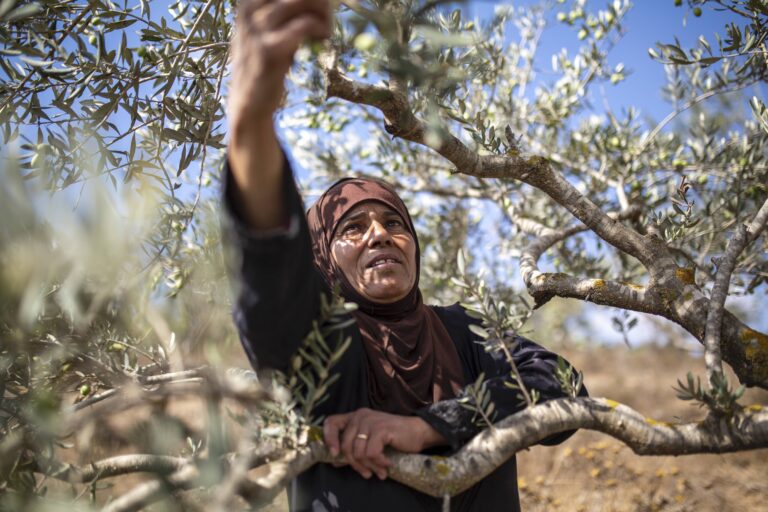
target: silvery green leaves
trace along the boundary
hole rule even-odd
[[[499,333],[514,333],[520,329],[531,314],[530,306],[521,295],[517,295],[512,298],[513,302],[496,298],[496,290],[491,289],[481,275],[474,277],[467,268],[465,251],[461,250],[457,254],[457,276],[451,279],[452,284],[460,288],[463,292],[465,298],[462,305],[470,316],[481,321],[481,326],[473,326],[477,334],[484,339]]]
[[[472,420],[475,425],[480,428],[492,428],[496,414],[495,406],[491,399],[490,393],[487,388],[487,382],[483,373],[481,373],[474,383],[466,386],[461,390],[461,394],[458,401],[460,405],[474,413]]]
[[[515,332],[520,328],[531,312],[531,308],[520,296],[513,305],[508,305],[505,301],[495,299],[493,291],[488,289],[483,279],[473,277],[468,273],[466,258],[463,251],[459,251],[457,258],[458,277],[452,279],[453,284],[463,289],[465,298],[461,305],[465,308],[467,315],[479,321],[479,324],[470,324],[469,328],[471,332],[477,336],[487,351],[497,352],[503,355],[511,368],[509,379],[504,385],[520,391],[520,399],[530,406],[535,404],[538,398],[536,390],[528,390],[523,383],[512,355],[517,344],[515,340]]]
[[[699,38],[697,47],[686,51],[677,40],[672,44],[658,44],[659,52],[649,49],[651,57],[666,63],[684,66],[691,65],[704,68],[721,64],[721,72],[717,75],[721,86],[732,84],[746,84],[765,79],[768,69],[761,47],[764,43],[768,34],[768,10],[763,2],[756,1],[744,2],[736,0],[701,1],[702,5],[710,3],[715,10],[725,10],[742,18],[746,24],[730,22],[724,26],[725,33],[724,37],[716,34],[717,46],[714,50],[709,42],[702,34]],[[698,12],[698,17],[703,11],[697,6]]]
[[[753,96],[750,102],[750,106],[752,110],[754,116],[759,122],[761,127],[768,133],[768,110],[765,105],[757,96]]]
[[[19,3],[14,0],[3,0],[0,4],[0,23],[11,23],[23,21],[25,19],[40,13],[43,9],[43,6],[38,2],[31,2],[20,5],[15,5]]]
[[[675,390],[679,399],[694,402],[700,407],[705,407],[714,414],[720,417],[731,418],[744,408],[738,402],[745,390],[744,384],[732,389],[727,377],[721,373],[714,373],[710,388],[703,388],[699,377],[694,378],[692,372],[688,372],[685,382],[678,380]]]
[[[628,347],[631,346],[629,338],[629,332],[634,329],[638,322],[638,316],[626,310],[622,310],[611,317],[611,324],[614,330],[622,336],[624,342]]]
[[[694,201],[690,199],[689,192],[692,186],[684,174],[675,192],[675,196],[670,197],[672,211],[666,214],[655,212],[653,220],[665,240],[670,243],[685,235],[701,221],[694,212]]]
[[[172,3],[166,16],[151,17],[147,8],[139,16],[133,7],[96,2],[81,4],[51,2],[27,3],[7,12],[0,21],[0,49],[2,53],[0,81],[2,140],[4,144],[33,144],[22,149],[22,165],[31,177],[45,176],[50,188],[55,191],[97,176],[108,177],[116,187],[140,176],[171,193],[180,182],[171,178],[205,155],[207,148],[223,148],[221,86],[230,36],[229,7],[225,2],[208,2],[205,7],[193,1]],[[170,152],[184,152],[177,168],[163,169]],[[4,2],[1,7],[8,9],[15,2]],[[37,122],[37,133],[27,127]],[[94,162],[93,170],[84,163]]]
[[[0,146],[18,152],[25,179],[38,181],[51,192],[66,191],[75,184],[82,189],[104,181],[111,184],[115,195],[156,201],[158,216],[154,231],[144,239],[149,269],[163,274],[154,282],[171,296],[176,296],[189,281],[189,268],[179,262],[180,254],[201,253],[203,222],[196,213],[223,155],[223,87],[231,30],[231,5],[223,1],[191,1],[172,2],[165,11],[150,12],[148,2],[118,4],[96,1],[83,3],[61,2],[18,3],[0,22]],[[25,14],[9,22],[8,17],[20,10]],[[1,7],[8,8],[15,2],[4,2]]]
[[[344,329],[356,322],[349,313],[355,309],[356,305],[344,302],[337,293],[330,299],[323,293],[321,299],[320,315],[313,323],[312,329],[291,361],[291,366],[286,377],[286,384],[294,400],[301,418],[308,423],[316,425],[322,423],[323,418],[314,416],[314,409],[328,398],[327,389],[339,378],[338,374],[332,372],[334,366],[339,360],[351,343],[351,337],[343,337]]]
[[[583,372],[575,372],[573,367],[566,361],[562,357],[558,356],[557,367],[555,371],[555,375],[560,384],[562,390],[568,397],[576,398],[581,390],[583,382]]]
[[[261,377],[261,383],[271,389],[272,394],[278,400],[262,402],[258,409],[235,418],[240,424],[250,424],[254,426],[253,438],[262,442],[266,439],[272,439],[282,445],[295,446],[300,440],[300,435],[306,426],[321,425],[325,417],[315,415],[315,408],[328,398],[328,389],[339,379],[339,374],[333,372],[333,368],[350,345],[351,337],[343,337],[344,329],[355,322],[349,313],[357,307],[351,303],[345,303],[336,292],[331,298],[322,293],[320,300],[320,312],[311,329],[290,362],[290,366],[285,373],[274,372]]]

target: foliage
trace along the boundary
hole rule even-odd
[[[496,416],[495,405],[491,399],[491,395],[487,387],[487,382],[482,372],[475,381],[475,382],[463,388],[459,400],[462,407],[473,412],[472,422],[480,428],[492,428]]]
[[[452,279],[453,284],[466,291],[466,302],[462,304],[468,316],[480,322],[480,324],[474,323],[469,326],[470,331],[481,339],[487,352],[499,352],[510,365],[511,371],[509,378],[505,385],[511,388],[520,390],[520,397],[529,407],[536,404],[538,397],[538,391],[534,389],[528,390],[521,378],[514,359],[512,355],[517,347],[516,332],[530,313],[530,308],[522,298],[517,298],[517,302],[510,306],[502,300],[497,300],[487,288],[482,279],[476,280],[467,275],[464,253],[460,251],[457,259],[458,277]],[[475,383],[473,394],[475,398],[474,402],[479,412],[486,408],[484,397],[484,388]],[[491,413],[485,413],[483,418],[491,417]]]
[[[678,398],[682,400],[691,400],[696,402],[701,407],[705,407],[711,410],[717,414],[728,418],[733,417],[738,411],[742,410],[742,406],[738,404],[738,400],[743,394],[746,388],[742,385],[735,389],[731,389],[730,385],[726,379],[720,375],[715,376],[715,381],[710,389],[703,389],[699,378],[694,379],[693,373],[688,372],[686,383],[678,380],[676,390]]]
[[[321,295],[321,304],[319,317],[314,321],[312,329],[292,360],[290,370],[287,376],[287,387],[291,394],[297,401],[297,407],[301,417],[314,424],[322,424],[323,417],[314,415],[313,410],[328,398],[327,390],[338,378],[338,373],[332,373],[333,367],[339,360],[352,341],[350,337],[341,339],[343,330],[354,322],[354,318],[348,314],[356,308],[355,303],[346,303],[337,295],[330,301],[325,295]]]
[[[32,509],[50,486],[40,467],[64,457],[93,461],[99,440],[180,457],[218,456],[228,449],[217,401],[212,398],[203,432],[190,429],[155,402],[152,416],[123,439],[95,420],[79,434],[61,431],[81,403],[89,403],[115,389],[153,386],[156,378],[205,362],[224,366],[234,341],[219,229],[216,184],[224,146],[224,99],[234,3],[220,0],[180,0],[171,3],[44,0],[0,3],[0,146],[3,152],[0,198],[0,466],[1,508]],[[425,122],[427,147],[437,147],[452,136],[480,155],[513,158],[540,155],[603,212],[640,211],[623,223],[644,236],[657,230],[674,253],[678,267],[695,269],[694,285],[706,295],[711,286],[731,230],[752,217],[768,196],[768,116],[763,100],[745,91],[766,81],[766,2],[726,0],[685,0],[694,17],[703,9],[726,10],[735,18],[714,46],[702,38],[694,49],[667,42],[650,52],[666,69],[668,82],[662,91],[672,108],[660,122],[631,107],[619,113],[601,106],[600,88],[622,86],[631,64],[615,63],[611,51],[625,33],[629,1],[559,1],[552,8],[499,6],[487,20],[468,19],[462,8],[419,0],[349,0],[339,7],[333,41],[342,73],[370,84],[406,85],[410,109]],[[542,191],[513,179],[490,180],[465,174],[444,158],[390,134],[396,127],[377,110],[325,97],[325,83],[317,65],[317,52],[308,46],[299,52],[280,120],[287,144],[303,170],[299,179],[310,197],[344,173],[363,172],[393,181],[409,203],[423,242],[422,285],[427,301],[463,300],[481,324],[472,329],[492,349],[510,353],[512,336],[532,313],[522,297],[517,268],[522,251],[540,237],[520,227],[525,221],[552,230],[574,225],[573,215]],[[327,346],[325,337],[345,324],[319,321],[295,361],[300,371],[286,380],[296,397],[270,402],[257,433],[282,438],[300,424],[319,402],[333,378],[329,368],[345,344]],[[652,280],[639,262],[587,231],[567,238],[546,252],[542,263],[557,273],[644,284]],[[730,291],[737,294],[764,293],[768,274],[765,235],[739,257]],[[736,414],[740,392],[723,380],[704,390],[691,376],[678,392],[720,415]],[[548,57],[539,53],[547,28],[556,24],[570,31],[574,44]],[[482,422],[493,422],[493,405],[482,380],[464,390]],[[71,483],[75,493],[103,503],[109,492],[97,476],[88,481]],[[572,397],[582,377],[562,365],[557,374]],[[455,273],[453,261],[462,248],[471,249],[472,258]],[[329,319],[349,310],[335,301],[325,305]],[[622,334],[637,321],[620,309]],[[537,397],[512,376],[529,405]]]
[[[575,398],[577,397],[582,388],[583,380],[583,372],[574,371],[574,368],[561,357],[558,357],[558,363],[555,375],[560,383],[563,392],[568,396]]]

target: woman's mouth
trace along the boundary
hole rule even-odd
[[[381,256],[373,259],[365,268],[380,269],[389,267],[400,264],[400,262],[397,258],[386,256]]]

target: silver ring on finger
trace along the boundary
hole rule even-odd
[[[368,435],[360,433],[356,435],[356,439],[364,440],[368,440]]]

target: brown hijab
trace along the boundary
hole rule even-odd
[[[308,211],[308,222],[313,244],[314,262],[329,286],[339,285],[343,298],[357,304],[358,308],[353,314],[360,330],[367,359],[370,404],[375,409],[398,414],[410,414],[417,409],[434,402],[456,396],[463,383],[463,374],[458,354],[449,334],[434,311],[423,304],[418,284],[420,268],[420,251],[415,230],[406,206],[391,186],[382,181],[365,178],[345,178],[332,185]],[[416,244],[416,280],[408,295],[394,303],[384,304],[373,302],[360,295],[348,281],[331,256],[331,242],[336,227],[345,214],[361,202],[371,200],[379,201],[396,211],[405,222]]]

